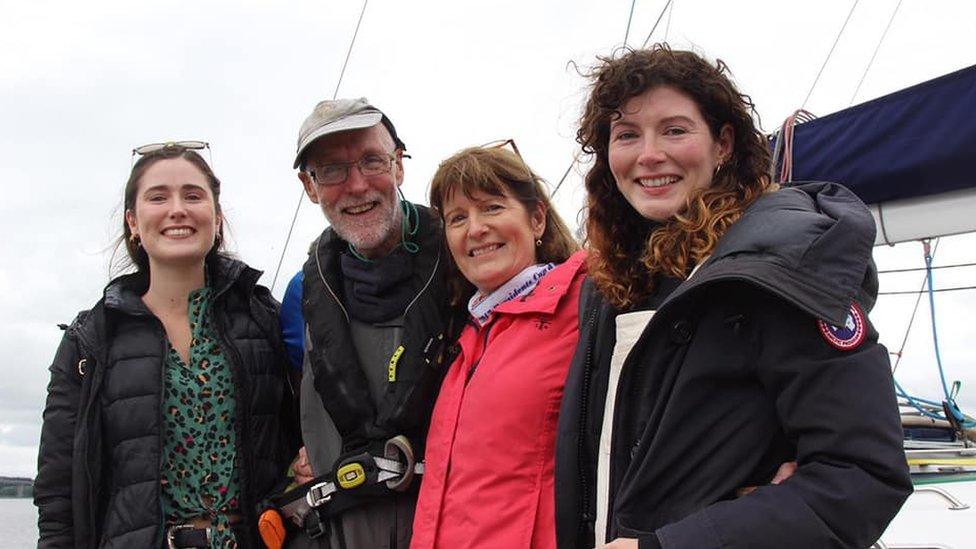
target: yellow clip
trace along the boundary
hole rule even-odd
[[[388,382],[396,382],[397,364],[405,349],[402,345],[396,349],[391,358],[389,362],[388,371]]]
[[[351,489],[362,485],[366,479],[366,474],[361,464],[353,462],[342,466],[336,471],[336,478],[341,488],[346,489]]]

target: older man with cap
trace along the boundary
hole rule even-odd
[[[315,507],[303,518],[303,532],[289,541],[289,547],[408,548],[418,482],[414,475],[422,473],[422,455],[430,414],[445,362],[445,342],[451,341],[444,277],[441,220],[428,209],[406,201],[398,190],[403,180],[404,147],[390,119],[363,98],[321,101],[300,128],[295,166],[308,198],[320,206],[330,225],[313,244],[302,272],[301,303],[305,326],[303,375],[301,385],[302,428],[305,448],[294,466],[299,482],[315,476],[306,500]]]

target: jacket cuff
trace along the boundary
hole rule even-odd
[[[638,537],[638,549],[663,549],[663,548],[658,538],[655,534],[648,534],[650,535],[642,536]]]

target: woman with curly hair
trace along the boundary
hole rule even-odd
[[[765,138],[754,125],[752,101],[731,83],[725,63],[711,64],[695,53],[660,46],[603,59],[590,76],[593,84],[576,138],[594,160],[586,177],[589,280],[582,295],[580,342],[567,380],[560,414],[556,470],[557,532],[560,547],[716,548],[721,547],[866,547],[875,541],[911,491],[887,354],[865,314],[873,304],[878,284],[871,256],[875,226],[867,209],[850,191],[833,183],[806,183],[780,189],[768,177],[770,156]],[[797,471],[784,482],[769,483],[780,464],[795,459]],[[744,495],[741,486],[761,486]]]

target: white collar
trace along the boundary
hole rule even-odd
[[[514,276],[507,282],[490,293],[485,295],[480,292],[475,293],[469,301],[468,308],[474,320],[481,326],[486,324],[495,308],[499,305],[526,293],[532,290],[545,275],[556,266],[552,263],[531,265]]]

